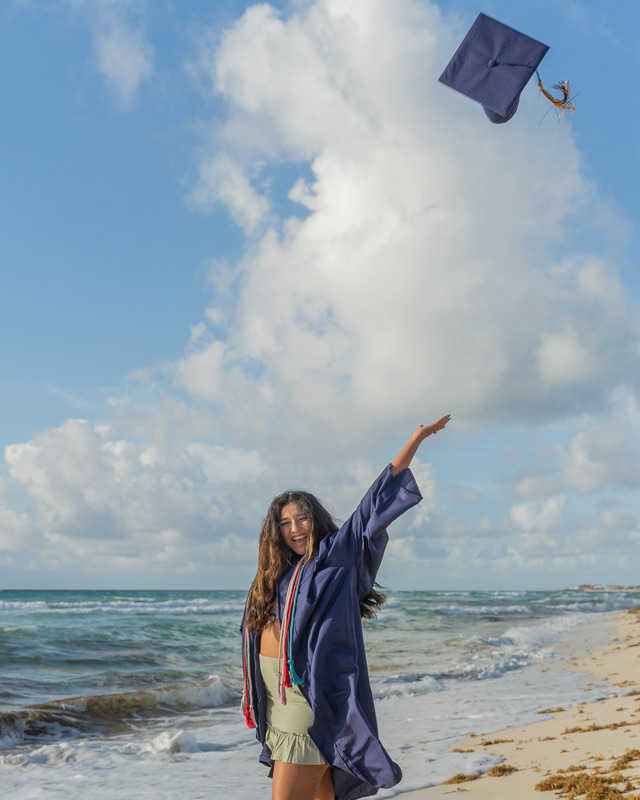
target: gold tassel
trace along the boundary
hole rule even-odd
[[[553,89],[562,93],[562,98],[557,98],[555,97],[547,91],[543,85],[540,79],[538,81],[539,89],[544,95],[556,108],[560,109],[559,120],[565,110],[575,111],[571,96],[570,98],[571,87],[567,80],[559,82],[553,86]]]

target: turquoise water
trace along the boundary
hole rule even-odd
[[[132,691],[174,682],[203,680],[211,674],[227,677],[238,675],[238,632],[245,596],[243,592],[208,592],[6,591],[0,593],[0,697],[5,705],[20,706],[83,694]]]
[[[7,711],[74,697],[114,695],[183,684],[204,686],[214,676],[221,680],[229,704],[235,701],[240,690],[239,629],[246,594],[241,591],[0,591],[0,700]],[[535,634],[541,622],[629,607],[640,602],[640,595],[561,592],[391,592],[377,620],[365,626],[370,668],[382,694],[390,681],[407,690],[424,678],[436,680],[467,680],[497,676],[530,663],[543,643]]]

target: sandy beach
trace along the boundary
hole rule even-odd
[[[549,709],[551,717],[534,724],[502,730],[485,737],[473,736],[456,744],[454,751],[494,755],[505,759],[499,766],[483,776],[457,776],[449,784],[401,794],[407,800],[434,800],[461,795],[467,800],[508,800],[542,800],[546,797],[584,797],[588,800],[640,799],[640,608],[616,614],[612,619],[612,637],[610,643],[580,659],[575,659],[567,652],[554,667],[587,673],[610,685],[616,696],[567,708]]]

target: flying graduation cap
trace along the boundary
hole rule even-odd
[[[548,46],[484,14],[480,13],[440,77],[438,81],[481,103],[490,122],[501,123],[509,121],[517,111],[520,94],[534,73],[548,50]],[[561,100],[556,99],[544,89],[538,75],[540,89],[551,102],[560,109],[573,109],[569,96],[570,87],[567,81],[553,86],[564,94]]]

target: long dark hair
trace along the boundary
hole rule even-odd
[[[283,508],[290,503],[297,503],[311,522],[312,535],[307,541],[307,550],[303,558],[307,562],[318,552],[320,541],[327,535],[338,531],[339,527],[331,515],[314,495],[304,491],[294,490],[279,495],[272,501],[262,525],[259,542],[258,569],[249,591],[245,624],[248,630],[259,632],[273,620],[272,608],[276,598],[278,580],[292,560],[293,553],[284,541],[280,529],[280,521]],[[376,590],[375,586],[360,602],[360,611],[362,618],[372,619],[386,599],[385,595]]]

